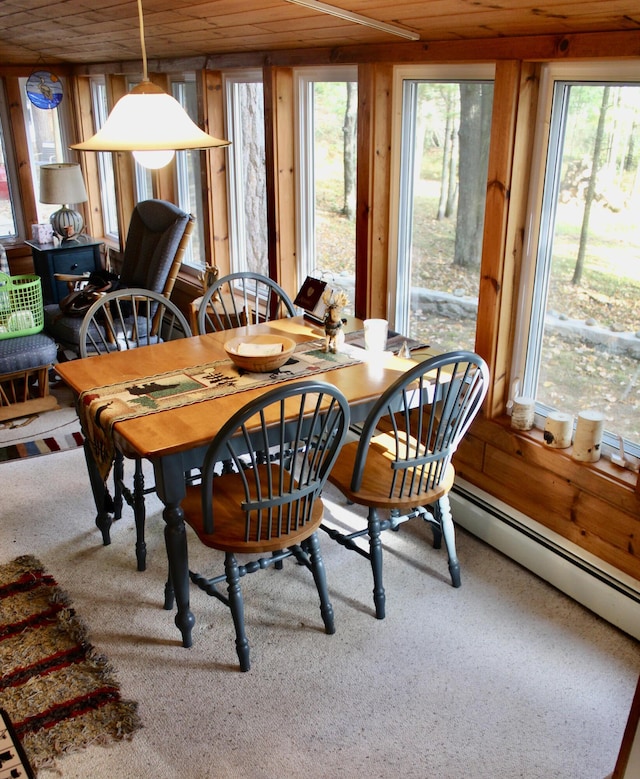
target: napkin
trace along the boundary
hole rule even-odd
[[[260,357],[276,355],[282,353],[283,349],[282,343],[269,344],[249,343],[242,342],[238,344],[236,351],[239,355],[251,357]]]

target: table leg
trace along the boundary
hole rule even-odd
[[[180,505],[166,505],[163,513],[163,517],[166,523],[165,532],[165,540],[169,565],[169,573],[165,598],[165,608],[172,609],[174,597],[177,604],[177,612],[175,618],[175,623],[181,633],[184,647],[190,647],[192,643],[192,629],[195,623],[195,618],[190,610],[189,595],[188,555],[183,511]]]
[[[169,569],[165,594],[164,609],[171,610],[175,601],[177,608],[175,623],[182,635],[183,647],[192,646],[192,630],[196,619],[190,610],[189,593],[190,586],[187,541],[184,520],[184,514],[180,504],[185,494],[185,472],[180,455],[166,457],[153,462],[157,494],[164,503],[163,518],[165,522],[165,540]]]
[[[100,474],[97,467],[88,441],[85,436],[84,446],[83,446],[88,473],[97,513],[95,521],[97,526],[102,534],[104,545],[110,545],[110,529],[112,522],[110,511],[113,511],[112,499]]]

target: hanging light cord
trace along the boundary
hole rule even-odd
[[[143,68],[143,81],[148,81],[147,60],[144,32],[144,26],[142,4],[142,0],[138,0],[139,23]]]

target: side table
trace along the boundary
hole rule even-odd
[[[41,277],[44,304],[57,303],[68,294],[68,288],[66,282],[56,280],[55,274],[65,274],[82,275],[102,268],[101,248],[104,242],[82,234],[76,238],[63,241],[57,246],[52,243],[44,244],[39,244],[33,241],[25,241],[27,245],[31,247],[35,273]]]

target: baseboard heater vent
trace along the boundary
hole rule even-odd
[[[636,639],[640,639],[640,582],[609,565],[525,515],[461,479],[457,479],[451,495],[452,513],[457,524],[539,576],[578,602]]]

